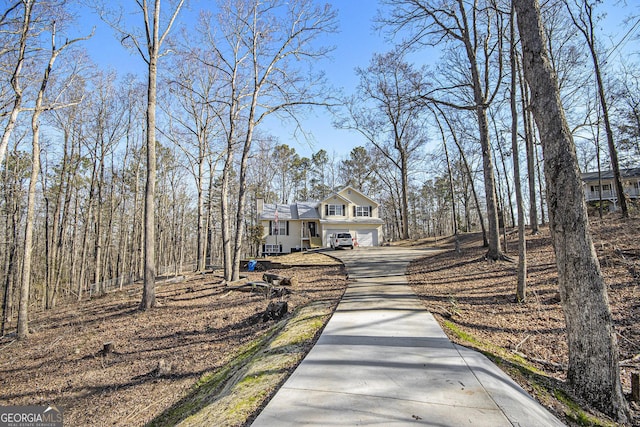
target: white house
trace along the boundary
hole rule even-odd
[[[321,201],[301,202],[290,204],[265,204],[262,199],[258,199],[257,204],[258,219],[262,224],[265,230],[263,237],[265,243],[262,248],[262,254],[277,253],[286,253],[328,246],[329,235],[340,232],[350,232],[358,246],[378,246],[383,239],[382,226],[383,222],[379,217],[379,204],[359,191],[351,187],[347,187]]]
[[[615,188],[613,171],[609,171],[593,172],[582,173],[582,178],[585,197],[587,202],[598,202],[602,197],[602,200],[612,202],[615,208],[617,201],[617,193]],[[620,170],[622,180],[623,190],[628,199],[636,199],[640,197],[640,168],[629,168]]]

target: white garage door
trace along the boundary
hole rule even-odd
[[[358,246],[374,246],[377,239],[373,237],[377,237],[377,230],[358,230],[357,235]]]

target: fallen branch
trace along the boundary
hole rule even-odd
[[[228,287],[231,291],[250,292],[258,291],[264,294],[266,298],[280,297],[291,293],[288,289],[281,287],[277,287],[273,286],[268,283],[264,282],[249,282],[236,286]]]
[[[515,346],[515,351],[518,351],[520,346],[526,342],[530,337],[530,335],[527,335],[526,337]]]
[[[243,292],[252,292],[256,290],[256,289],[260,289],[267,290],[272,287],[269,283],[263,282],[247,282],[238,285],[230,286],[228,284],[227,288],[231,290],[235,290]]]
[[[537,358],[525,355],[525,354],[518,351],[512,350],[513,353],[525,359],[525,360],[552,368],[555,371],[565,371],[567,368],[567,366],[558,363],[552,362]]]

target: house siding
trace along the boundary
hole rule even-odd
[[[617,201],[617,195],[612,171],[603,171],[599,179],[597,172],[584,173],[582,177],[585,197],[587,202],[599,201],[601,196],[603,200],[613,201]],[[640,198],[640,168],[621,170],[623,190],[626,196],[633,199]],[[601,184],[603,188],[601,195],[599,189]]]
[[[281,245],[281,253],[288,253],[294,250],[307,249],[321,245],[328,246],[328,238],[331,233],[342,232],[350,232],[355,239],[360,231],[368,238],[364,240],[374,246],[378,246],[383,239],[382,226],[383,222],[379,217],[379,204],[353,188],[348,187],[338,192],[321,201],[315,202],[295,203],[291,205],[278,205],[278,213],[281,221],[285,220],[289,222],[288,235],[269,235],[270,224],[274,219],[275,205],[266,205],[260,200],[257,205],[258,214],[265,231],[263,241],[267,244],[275,245],[277,236],[277,245]],[[342,211],[340,215],[329,215],[328,205],[340,206]],[[370,216],[355,216],[356,207],[362,207],[370,212]],[[315,230],[317,237],[309,236],[308,223],[315,223]],[[303,234],[303,227],[307,230]]]

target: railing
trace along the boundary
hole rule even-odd
[[[585,196],[587,201],[596,201],[601,199],[604,200],[617,200],[617,195],[615,191],[611,190],[602,190],[601,196],[598,191],[589,191],[591,190],[585,192]],[[633,199],[640,198],[640,190],[633,187],[626,187],[625,192],[626,196]]]

